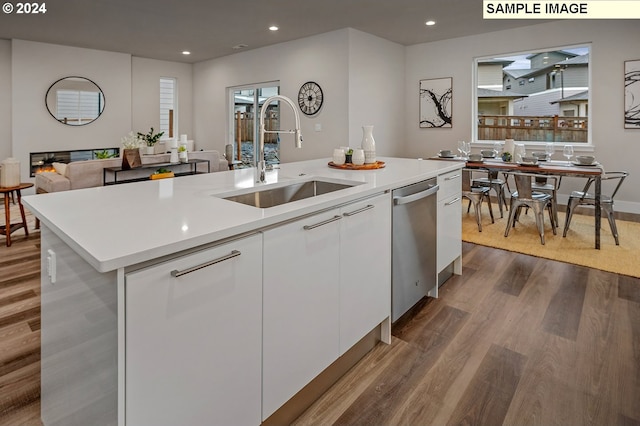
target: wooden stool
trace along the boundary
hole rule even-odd
[[[6,236],[6,245],[7,247],[11,246],[11,233],[19,229],[24,228],[26,236],[29,236],[24,209],[21,200],[21,190],[32,187],[34,183],[21,183],[17,186],[11,187],[0,187],[0,193],[4,194],[5,221],[5,225],[0,225],[0,234]],[[13,194],[17,194],[17,200],[20,210],[22,222],[20,223],[11,224],[10,217],[10,212],[9,197],[14,195]]]

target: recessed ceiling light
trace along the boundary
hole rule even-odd
[[[430,26],[432,26],[436,24],[436,22],[432,20],[429,20],[425,22],[425,25]]]
[[[191,53],[192,52],[188,51],[184,50],[186,51],[182,51],[182,54],[185,55],[190,55]]]
[[[272,26],[270,26],[269,29],[271,31],[278,31],[279,29],[279,27],[274,25]]]

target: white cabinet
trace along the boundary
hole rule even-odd
[[[341,355],[349,349],[376,326],[390,316],[391,302],[391,194],[383,194],[343,207],[340,212],[342,216],[340,232],[340,351]]]
[[[330,211],[293,222],[264,232],[264,245],[263,258],[264,262],[263,349],[263,420],[268,417],[337,358],[339,351],[339,240],[340,217],[338,208]]]
[[[390,194],[382,194],[272,229],[264,232],[264,260],[263,391],[263,421],[272,414],[334,361],[379,324],[390,317],[391,279],[391,205]]]
[[[461,185],[461,170],[457,170],[437,176],[440,188],[438,192],[437,241],[438,246],[437,251],[437,272],[440,272],[454,261],[454,274],[461,274],[461,249],[462,233],[461,216],[462,212]]]
[[[197,252],[127,274],[125,279],[126,293],[126,372],[125,413],[127,425],[199,425],[261,424],[261,407],[262,234],[251,236]]]

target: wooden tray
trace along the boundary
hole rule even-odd
[[[174,172],[170,172],[166,173],[161,173],[157,174],[155,173],[151,175],[150,174],[150,179],[153,180],[159,179],[170,178],[175,177]]]
[[[340,165],[335,165],[332,161],[328,163],[329,167],[346,170],[371,170],[383,168],[385,167],[385,163],[382,161],[378,161],[374,163],[365,164],[361,165],[355,165],[352,163],[347,163]]]

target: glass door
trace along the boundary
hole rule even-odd
[[[252,85],[230,88],[230,92],[232,100],[230,143],[234,148],[234,159],[238,168],[247,167],[253,167],[259,150],[259,126],[260,110],[265,100],[269,97],[279,93],[279,84],[274,82],[261,85]],[[280,152],[280,147],[278,134],[265,134],[265,155],[267,164],[279,164]],[[279,129],[279,103],[273,102],[265,113],[265,130]]]

